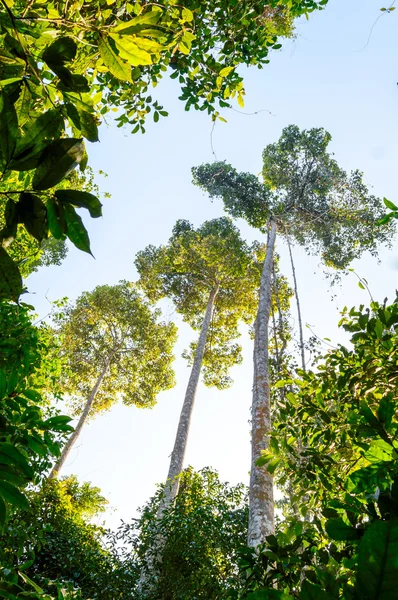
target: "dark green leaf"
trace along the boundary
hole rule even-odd
[[[82,134],[87,140],[91,142],[95,142],[99,141],[98,132],[98,128],[96,120],[94,115],[86,111],[79,111],[80,123],[80,130]]]
[[[81,218],[76,212],[74,208],[69,204],[65,203],[64,205],[66,224],[67,222],[67,234],[68,238],[72,241],[77,248],[81,250],[91,254],[90,244],[89,237],[87,231],[84,226]]]
[[[40,242],[48,237],[48,233],[47,214],[46,207],[39,197],[31,193],[23,192],[20,196],[17,206],[19,222],[25,225],[28,232],[36,239]]]
[[[325,591],[318,585],[312,583],[306,579],[303,582],[299,598],[301,600],[333,600],[332,596]]]
[[[0,497],[0,532],[2,533],[3,531],[7,516],[7,508],[5,503],[2,497]]]
[[[69,203],[75,206],[85,208],[89,210],[91,217],[96,218],[102,216],[102,205],[96,196],[90,193],[76,190],[58,190],[53,194],[62,202]]]
[[[0,496],[12,505],[25,510],[29,510],[29,503],[27,499],[23,493],[15,486],[8,482],[4,481],[0,481]]]
[[[366,600],[398,600],[397,572],[398,574],[398,520],[391,521],[375,521],[366,532],[360,544],[358,566],[356,581],[357,598],[366,598]]]
[[[71,138],[64,138],[55,141],[48,145],[43,152],[33,178],[32,187],[36,190],[45,190],[54,186],[60,182],[65,177],[78,165],[84,154],[84,144],[81,139]]]
[[[64,239],[67,232],[67,226],[66,222],[64,208],[55,198],[51,198],[46,202],[47,216],[49,229],[51,233],[55,239]]]
[[[5,372],[2,370],[0,370],[0,400],[1,400],[6,396],[7,388],[7,378]]]
[[[247,600],[293,600],[292,596],[280,591],[274,589],[268,588],[270,589],[265,589],[256,591],[252,593],[247,596]]]
[[[9,458],[13,462],[8,462],[5,464],[13,464],[19,467],[25,475],[29,478],[33,477],[33,472],[25,456],[12,444],[8,442],[0,442],[0,455],[4,455],[4,456]],[[2,460],[2,456],[0,456],[0,463]]]
[[[18,268],[14,262],[7,253],[4,248],[0,247],[0,300],[17,300],[22,292],[22,278]]]
[[[52,109],[41,115],[31,124],[23,137],[19,139],[16,151],[13,159],[10,164],[11,169],[20,171],[29,170],[36,168],[44,148],[48,145],[49,141],[62,132],[64,127],[64,121],[59,111]]]
[[[0,162],[3,166],[3,168],[7,166],[13,156],[15,149],[16,149],[19,133],[17,116],[15,108],[10,101],[9,97],[5,91],[0,91]]]
[[[393,416],[395,412],[396,405],[393,399],[388,397],[383,397],[380,402],[377,414],[380,422],[384,423],[387,430],[391,424]]]
[[[0,481],[7,481],[19,487],[26,485],[28,481],[25,477],[21,477],[15,470],[16,469],[5,465],[0,465]]]
[[[327,533],[333,540],[342,541],[347,541],[356,540],[359,538],[360,532],[356,529],[346,524],[342,519],[338,518],[332,518],[327,521],[325,525],[325,529]]]
[[[54,66],[62,66],[65,62],[69,62],[75,58],[77,50],[77,46],[75,41],[72,38],[64,36],[57,39],[45,49],[42,55],[43,60],[51,67]]]

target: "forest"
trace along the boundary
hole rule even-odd
[[[395,0],[382,7],[379,0],[159,0],[0,0],[0,599],[59,600],[398,600],[398,314],[395,173],[396,151],[396,55]]]

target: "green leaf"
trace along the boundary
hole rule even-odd
[[[183,8],[181,14],[183,21],[188,22],[192,22],[194,18],[194,14],[193,13],[190,9],[186,8]]]
[[[342,541],[346,541],[357,540],[360,534],[358,530],[348,525],[340,518],[332,518],[327,521],[325,525],[325,529],[327,533],[333,540]]]
[[[1,400],[6,396],[7,390],[7,378],[5,372],[2,370],[0,370],[0,400]]]
[[[15,486],[8,482],[4,481],[0,481],[0,496],[12,505],[16,507],[20,508],[24,510],[29,510],[29,503],[25,495]]]
[[[46,207],[39,197],[30,193],[25,192],[21,194],[17,207],[19,222],[23,224],[31,235],[40,242],[48,237],[48,233],[47,214]]]
[[[19,134],[17,115],[14,105],[10,101],[6,91],[0,91],[0,162],[3,166],[3,168],[7,166],[13,156],[16,147]]]
[[[383,201],[386,207],[394,211],[398,211],[398,207],[393,203],[387,199],[385,198],[383,198]]]
[[[249,600],[293,600],[292,596],[280,591],[270,588],[268,589],[259,590],[249,594],[246,598]]]
[[[234,69],[236,67],[230,66],[229,67],[225,67],[219,72],[219,76],[221,77],[225,77],[229,75]]]
[[[34,590],[40,594],[44,594],[44,591],[24,573],[20,572],[19,573],[20,577],[22,578],[24,582],[31,586]]]
[[[33,478],[33,472],[25,456],[12,444],[8,442],[0,442],[0,463],[4,461],[4,457],[10,459],[4,464],[13,464],[19,467],[24,474],[29,478]]]
[[[312,583],[306,579],[305,579],[302,584],[301,590],[299,598],[301,600],[333,600],[333,597],[325,591],[318,585]]]
[[[46,420],[43,424],[44,427],[49,430],[53,430],[57,431],[59,427],[63,428],[71,422],[71,418],[67,416],[63,415],[57,415],[59,416],[52,417]]]
[[[17,101],[15,104],[15,108],[17,115],[19,127],[23,127],[29,118],[30,111],[33,105],[32,102],[32,94],[27,80],[23,80],[21,92]]]
[[[2,497],[0,497],[0,530],[1,534],[3,532],[7,517],[7,508],[5,503]]]
[[[141,30],[143,25],[156,25],[160,19],[163,13],[162,9],[157,7],[152,10],[145,12],[145,13],[133,18],[126,22],[121,23],[112,29],[112,32],[124,32],[129,34]]]
[[[17,300],[22,292],[22,278],[17,266],[4,249],[5,248],[0,247],[0,300]]]
[[[15,468],[4,466],[6,465],[0,465],[0,481],[7,481],[19,487],[24,486],[28,483],[27,479],[15,472]]]
[[[70,138],[63,138],[53,142],[47,146],[40,158],[38,166],[34,174],[32,184],[33,189],[38,190],[44,190],[53,187],[57,184],[65,177],[78,165],[84,154],[84,144],[82,139]]]
[[[84,226],[81,218],[76,212],[74,208],[70,204],[66,203],[64,205],[66,224],[67,222],[67,234],[68,238],[72,241],[77,248],[90,254],[91,254],[90,244],[89,237],[87,231]]]
[[[390,427],[394,413],[395,413],[396,405],[393,399],[386,396],[381,399],[378,410],[377,415],[381,423],[383,423],[387,429]]]
[[[115,52],[107,39],[101,36],[99,39],[99,48],[100,54],[105,66],[109,69],[110,73],[120,80],[132,82],[131,75],[131,66],[120,58]]]
[[[51,67],[54,66],[62,66],[65,62],[69,62],[75,58],[77,50],[77,44],[72,38],[64,36],[58,38],[45,49],[42,55],[43,60]]]
[[[95,142],[99,141],[98,132],[98,128],[96,120],[94,115],[86,111],[79,111],[80,125],[80,130],[82,134],[87,140],[91,142]]]
[[[59,111],[52,108],[38,117],[29,127],[25,135],[19,139],[16,151],[13,159],[10,164],[10,169],[21,171],[33,169],[37,167],[41,154],[46,146],[48,145],[49,141],[61,133],[64,128],[64,121]]]
[[[65,212],[63,206],[54,198],[50,198],[46,204],[47,216],[49,229],[51,233],[55,239],[64,239],[67,232],[67,226],[65,216]]]
[[[28,447],[32,449],[35,453],[39,455],[39,456],[46,457],[48,453],[48,449],[46,445],[40,440],[32,436],[26,436],[27,442]]]
[[[371,441],[370,448],[365,452],[364,457],[365,459],[372,463],[376,463],[380,462],[391,461],[397,457],[397,455],[393,447],[381,438]]]
[[[386,224],[390,221],[393,216],[393,213],[389,213],[391,214],[385,215],[378,220],[377,223],[378,226]]]
[[[390,521],[374,521],[366,532],[360,544],[359,551],[358,566],[356,580],[356,590],[358,598],[366,598],[366,600],[398,600],[397,572],[398,573],[398,520],[392,520]]]
[[[54,194],[58,200],[65,203],[69,203],[75,206],[84,208],[88,209],[90,214],[92,218],[97,218],[102,216],[102,205],[98,198],[91,193],[75,190],[57,190]]]
[[[20,587],[11,583],[6,582],[2,581],[4,582],[0,582],[0,597],[5,598],[9,600],[19,600],[21,592],[24,591]]]
[[[122,59],[126,59],[130,65],[134,66],[151,65],[153,62],[150,54],[144,50],[140,49],[135,40],[135,36],[121,35],[116,33],[110,35],[114,42],[119,55]]]

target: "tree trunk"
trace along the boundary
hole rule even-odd
[[[252,408],[252,452],[249,497],[248,547],[256,547],[265,541],[265,537],[274,533],[274,515],[273,478],[267,471],[265,467],[260,467],[255,464],[261,454],[268,446],[271,426],[270,385],[269,366],[268,333],[272,294],[272,273],[276,234],[276,224],[271,220],[266,255],[261,278],[258,311],[255,323],[255,333],[253,359],[254,367]]]
[[[156,518],[160,519],[165,511],[172,505],[178,493],[179,485],[179,476],[182,471],[184,461],[195,397],[199,380],[206,343],[214,307],[215,300],[219,290],[218,284],[210,293],[206,310],[200,333],[198,342],[181,412],[174,446],[171,456],[168,474],[163,496],[160,502]],[[137,586],[139,594],[150,593],[154,588],[154,581],[158,566],[161,561],[165,540],[162,534],[154,533],[152,547],[146,555],[146,567],[142,569]]]
[[[162,512],[171,505],[178,493],[179,485],[179,476],[183,469],[183,467],[195,397],[199,380],[204,353],[209,329],[213,312],[215,300],[219,290],[218,285],[210,293],[206,310],[200,333],[190,376],[187,387],[184,401],[180,416],[174,447],[172,452],[163,501],[160,510]]]
[[[79,436],[90,411],[93,403],[109,367],[110,358],[108,358],[87,400],[76,427],[72,433],[63,449],[60,457],[49,474],[49,479],[56,478],[65,462],[74,444]]]
[[[300,342],[300,350],[301,354],[302,366],[303,371],[306,371],[306,365],[304,345],[303,331],[300,302],[299,299],[295,268],[291,246],[288,238],[287,241],[290,257],[294,286],[294,290],[295,294],[298,317],[299,330]]]

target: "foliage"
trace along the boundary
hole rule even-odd
[[[398,461],[396,434],[398,430],[397,361],[398,301],[390,305],[371,303],[371,309],[345,310],[340,325],[351,334],[352,350],[341,345],[328,353],[316,371],[310,371],[291,382],[294,390],[287,393],[285,405],[281,407],[271,440],[271,450],[260,459],[276,477],[277,483],[283,486],[289,481],[290,497],[286,506],[287,516],[275,537],[271,536],[259,557],[247,551],[242,556],[242,564],[247,571],[246,592],[267,586],[272,589],[246,598],[274,598],[284,592],[292,598],[359,599],[371,600],[397,597],[395,583],[397,568],[396,548],[398,537],[398,495],[397,491]]]
[[[119,598],[130,598],[134,582],[134,573],[132,564],[121,560],[114,549],[106,544],[106,533],[103,527],[90,523],[89,519],[99,515],[105,508],[107,502],[100,494],[100,490],[87,483],[79,484],[74,476],[56,480],[49,480],[40,491],[29,494],[30,504],[30,511],[18,511],[11,520],[6,531],[1,540],[1,565],[9,571],[18,571],[26,575],[49,594],[53,593],[55,580],[62,587],[79,590],[79,597],[92,599],[115,600]]]
[[[21,275],[25,278],[33,272],[37,271],[40,266],[60,265],[67,254],[67,248],[65,240],[56,238],[52,236],[39,241],[32,236],[22,223],[17,226],[17,234],[11,245],[8,246],[8,252],[11,258],[18,264]],[[70,186],[77,190],[84,191],[98,195],[100,190],[94,180],[94,173],[91,168],[87,166],[84,173],[79,173],[75,170],[67,176],[65,180]],[[17,171],[10,173],[6,180],[0,182],[0,230],[3,230],[6,225],[5,216],[7,204],[1,198],[6,198],[6,193],[11,189],[18,189],[20,182]],[[58,184],[58,189],[65,184]],[[7,246],[9,240],[2,244]]]
[[[63,438],[72,428],[68,425],[70,418],[61,415],[53,408],[48,408],[46,396],[51,395],[52,387],[57,392],[57,387],[53,385],[58,376],[61,366],[58,360],[50,330],[44,326],[38,328],[32,323],[33,317],[29,306],[1,302],[0,307],[0,320],[2,335],[0,346],[0,530],[7,532],[18,511],[29,510],[30,506],[25,490],[30,485],[40,485],[43,479],[43,475],[50,465],[54,457],[59,456]],[[0,597],[15,598],[22,590],[18,585],[18,573],[4,564],[2,553],[0,564],[1,573],[0,590]],[[25,561],[19,560],[23,553],[28,551],[23,543],[16,550],[14,559],[22,565]],[[37,597],[26,579],[20,582],[31,591],[31,595],[26,597]],[[19,535],[26,535],[20,522],[18,528]]]
[[[328,151],[331,135],[323,129],[300,130],[297,126],[291,125],[283,130],[282,135],[277,143],[268,145],[263,152],[263,183],[250,173],[239,173],[232,167],[224,163],[207,164],[193,169],[194,181],[212,197],[221,197],[228,212],[234,217],[243,217],[254,227],[265,230],[269,221],[274,220],[277,224],[279,234],[303,246],[308,253],[320,255],[326,265],[339,269],[345,269],[353,259],[358,258],[367,250],[376,256],[378,244],[390,244],[395,229],[390,222],[379,223],[384,211],[381,200],[370,194],[359,171],[348,173],[341,169]]]
[[[177,334],[177,330],[174,324],[161,321],[161,310],[153,309],[132,284],[127,282],[121,282],[114,286],[99,286],[91,292],[85,292],[73,303],[62,309],[57,315],[57,327],[61,336],[66,365],[63,383],[65,393],[69,395],[74,414],[79,414],[85,401],[93,388],[106,361],[109,360],[109,368],[94,401],[91,415],[110,408],[113,404],[120,400],[125,404],[151,408],[155,404],[157,395],[160,391],[170,389],[175,384],[172,364],[174,357],[172,353]]]
[[[157,580],[152,592],[154,598],[165,600],[182,600],[188,598],[212,600],[226,598],[228,590],[233,589],[237,582],[237,551],[245,545],[248,514],[246,489],[242,485],[234,486],[221,482],[216,472],[208,468],[196,472],[189,468],[181,473],[179,493],[174,506],[165,510],[159,519],[158,510],[162,495],[162,487],[142,510],[141,517],[137,523],[126,524],[120,529],[119,537],[129,546],[134,548],[138,565],[149,560],[148,552],[153,552],[155,560],[159,561],[159,555],[153,547],[153,538],[161,536],[167,539],[161,561],[156,565]],[[155,571],[151,562],[151,572]]]
[[[238,325],[241,320],[250,325],[254,320],[264,247],[256,243],[249,247],[241,238],[239,232],[228,218],[224,217],[206,222],[196,230],[188,221],[179,220],[174,227],[172,235],[167,245],[157,247],[149,246],[137,254],[135,263],[140,275],[139,284],[151,300],[156,301],[164,297],[171,298],[182,318],[196,330],[200,330],[211,290],[219,286],[206,349],[203,360],[204,382],[208,385],[214,385],[221,389],[229,386],[231,381],[227,373],[230,367],[241,362],[241,347],[233,341],[240,335]],[[194,342],[184,356],[191,362],[198,342]]]
[[[148,93],[148,87],[156,85],[169,65],[174,69],[173,78],[178,76],[187,110],[192,106],[216,115],[215,102],[227,107],[231,96],[243,104],[243,83],[235,68],[241,64],[261,66],[267,59],[269,48],[278,49],[277,34],[290,35],[292,18],[322,7],[325,2],[302,0],[280,4],[273,1],[266,7],[255,2],[231,5],[222,0],[189,0],[187,6],[181,6],[170,0],[158,4],[120,0],[54,0],[44,3],[40,0],[0,0],[0,166],[2,174],[5,224],[0,233],[0,299],[17,299],[22,291],[21,276],[17,266],[5,249],[13,242],[21,226],[41,245],[51,235],[58,240],[70,239],[80,250],[91,253],[88,234],[75,207],[87,209],[92,217],[101,216],[101,205],[97,197],[67,184],[66,178],[78,164],[83,172],[88,159],[83,138],[92,143],[99,140],[98,127],[101,117],[111,110],[119,111],[119,125],[134,124],[133,132],[144,131],[145,117],[152,111],[155,122],[168,113]],[[65,191],[53,190],[60,182]]]

